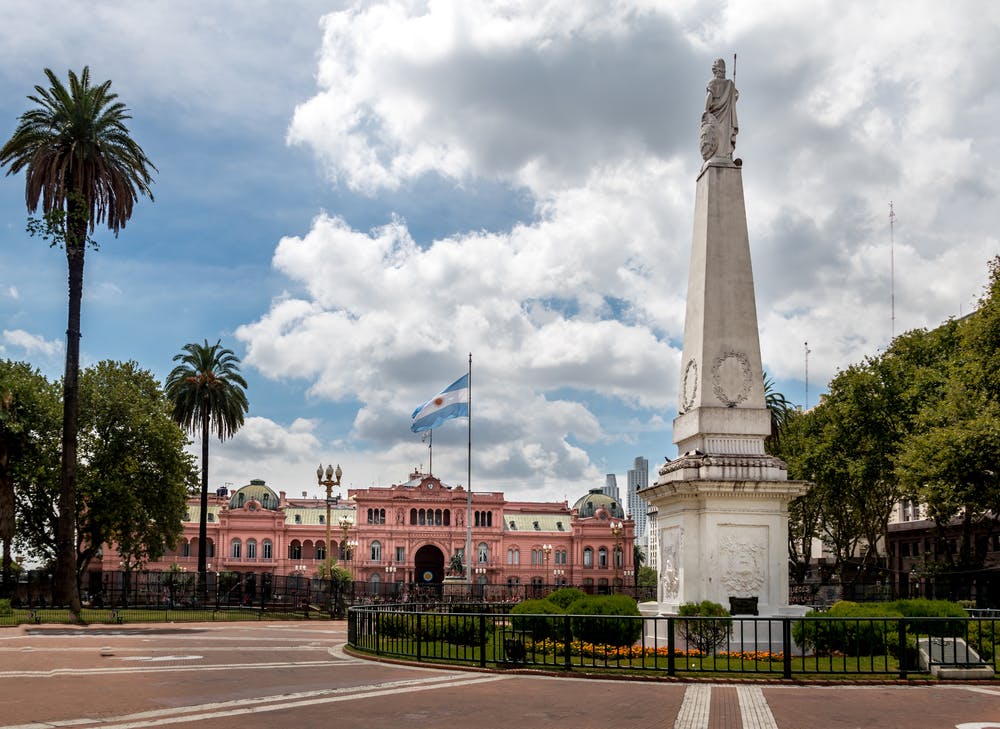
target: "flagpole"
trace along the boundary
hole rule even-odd
[[[470,351],[469,356],[469,369],[468,378],[469,402],[467,468],[467,482],[466,486],[467,494],[466,539],[465,555],[466,559],[466,578],[470,585],[472,581],[471,574],[472,574],[471,539],[472,502],[471,497],[471,454],[472,432],[471,424],[472,420],[472,355]]]

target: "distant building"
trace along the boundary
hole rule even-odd
[[[471,524],[473,581],[478,584],[535,585],[565,584],[600,590],[613,584],[624,585],[624,569],[634,569],[632,548],[634,528],[618,500],[593,489],[570,507],[567,502],[509,502],[502,492],[472,492],[471,517],[467,517],[467,493],[462,486],[451,487],[429,474],[413,473],[407,482],[391,486],[348,490],[348,498],[335,497],[329,506],[330,547],[338,565],[349,568],[355,579],[376,585],[385,581],[413,584],[441,583],[451,558],[465,551],[467,518]],[[291,498],[283,491],[274,492],[263,480],[255,480],[231,493],[223,487],[209,497],[208,530],[209,571],[223,572],[315,575],[327,559],[327,504],[325,498]],[[192,572],[197,569],[200,495],[189,499],[183,534],[175,549],[142,568],[151,571],[166,570],[175,565]],[[113,571],[122,567],[114,545],[105,548],[101,569]],[[610,529],[613,522],[623,526],[617,538]]]
[[[627,510],[635,523],[635,542],[641,546],[648,547],[647,526],[647,512],[649,508],[648,504],[638,495],[638,491],[647,487],[649,480],[649,467],[647,458],[640,456],[635,458],[633,468],[627,472]]]
[[[619,493],[619,489],[617,483],[617,479],[615,474],[606,474],[606,482],[604,488],[600,490],[602,493],[611,497],[620,503],[621,501]]]

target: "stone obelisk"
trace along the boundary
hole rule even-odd
[[[788,612],[787,503],[807,490],[808,483],[788,481],[784,462],[765,454],[764,441],[770,432],[770,415],[766,406],[740,160],[732,158],[738,127],[735,107],[738,94],[733,81],[726,79],[723,60],[714,63],[701,130],[701,149],[704,162],[697,180],[695,211],[677,418],[672,429],[680,456],[660,468],[657,481],[641,493],[644,500],[658,508],[659,571],[658,612],[674,614],[682,603],[710,600],[742,612],[776,615]]]

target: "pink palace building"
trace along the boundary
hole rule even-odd
[[[327,538],[339,565],[349,568],[356,581],[418,584],[442,583],[452,556],[465,553],[467,493],[462,486],[450,487],[431,474],[413,473],[405,484],[349,490],[347,498],[297,498],[273,490],[258,478],[231,493],[224,487],[209,497],[208,530],[208,565],[211,572],[268,573],[279,575],[315,575],[326,562]],[[485,585],[572,585],[601,591],[634,582],[633,542],[635,525],[616,500],[594,488],[570,507],[567,502],[519,502],[506,500],[502,492],[473,492],[471,500],[472,582]],[[149,571],[167,570],[175,565],[193,572],[197,567],[199,496],[191,497],[181,539],[175,549],[143,567]],[[101,566],[105,571],[122,568],[115,548],[106,548]]]

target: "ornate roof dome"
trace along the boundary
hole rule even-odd
[[[609,495],[603,493],[600,488],[594,488],[576,502],[573,507],[577,511],[580,518],[597,517],[625,519],[624,511],[620,503]]]
[[[261,479],[252,479],[249,484],[233,492],[229,501],[229,509],[243,508],[252,501],[257,502],[261,508],[271,510],[278,510],[279,500],[275,492],[265,485],[265,481]]]

